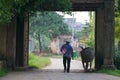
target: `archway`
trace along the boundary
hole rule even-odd
[[[109,67],[113,68],[114,67],[113,62],[113,57],[114,47],[113,49],[114,43],[114,0],[109,1],[111,0],[104,1],[106,0],[102,0],[98,1],[100,0],[82,1],[83,0],[79,1],[75,0],[75,2],[73,2],[73,10],[77,11],[80,10],[78,11],[83,10],[88,10],[86,11],[92,10],[96,12],[96,20],[95,35],[96,33],[95,38],[95,68],[98,69],[102,67],[108,67],[111,68]],[[111,7],[111,8],[109,7],[110,5]]]
[[[96,13],[96,20],[95,35],[96,33],[95,38],[95,67],[96,69],[100,69],[101,67],[114,68],[113,60],[114,44],[114,0],[83,0],[85,1],[81,0],[72,0],[73,6],[73,11],[95,11]],[[28,32],[29,34],[28,27],[29,29],[28,24],[28,22],[26,22],[23,20],[24,21],[22,25],[21,24],[22,28],[19,28],[19,26],[17,26],[17,30],[16,35],[17,35],[16,40],[16,52],[15,67],[27,67],[28,61]],[[20,36],[22,37],[17,37]],[[22,43],[19,43],[20,42]]]

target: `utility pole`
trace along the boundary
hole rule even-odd
[[[74,18],[75,13],[73,11],[72,15],[72,19],[73,17],[72,22],[72,46],[74,49],[74,32],[75,20],[75,16]]]

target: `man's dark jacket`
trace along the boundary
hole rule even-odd
[[[72,46],[68,43],[67,43],[65,44],[61,47],[61,51],[62,53],[62,49],[65,48],[66,50],[65,54],[62,55],[68,58],[74,57],[73,56],[73,50]]]

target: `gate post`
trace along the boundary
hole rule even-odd
[[[103,53],[104,45],[103,47],[104,39],[103,41],[104,37],[103,39],[104,35],[103,32],[104,34],[104,9],[103,11],[104,8],[103,7],[99,7],[98,9],[97,7],[96,14],[96,21],[95,34],[95,67],[96,69],[100,69],[103,64]]]
[[[28,53],[29,47],[29,17],[28,13],[24,15],[26,16],[26,17],[24,21],[24,36],[23,49],[23,58],[24,56],[23,60],[24,58],[24,63],[23,64],[24,66],[28,66],[28,57],[29,51]]]
[[[96,21],[97,25],[96,23],[95,36],[95,51],[96,49],[95,53],[96,51],[95,56],[95,67],[96,69],[105,68],[109,68],[113,69],[115,68],[114,65],[113,61],[114,47],[114,0],[105,0],[104,2],[104,6],[102,7],[98,7],[96,11]]]
[[[114,0],[105,0],[104,3],[104,17],[105,15],[104,20],[104,32],[103,30],[104,37],[103,46],[104,50],[103,48],[103,54],[104,58],[102,67],[107,68],[111,68],[111,69],[115,68],[114,65],[113,59],[114,49]]]
[[[14,68],[19,69],[24,69],[28,68],[28,47],[29,33],[29,17],[28,19],[29,16],[28,15],[24,15],[23,13],[23,15],[19,14],[17,16],[17,21],[16,36],[16,60],[15,64],[16,62],[16,67]]]

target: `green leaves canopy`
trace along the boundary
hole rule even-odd
[[[115,0],[116,4],[115,2],[115,39],[118,41],[120,41],[120,0]]]
[[[39,34],[43,34],[51,38],[53,38],[58,36],[62,34],[64,34],[68,32],[68,27],[63,21],[63,17],[58,14],[55,12],[48,12],[44,13],[40,12],[37,12],[36,15],[30,17],[30,34],[34,37]]]
[[[6,23],[10,21],[11,21],[12,18],[15,17],[15,16],[18,12],[19,14],[30,13],[30,14],[35,12],[38,11],[59,11],[57,10],[62,11],[67,11],[71,9],[71,4],[70,0],[0,0],[0,23],[4,23],[4,22]]]

